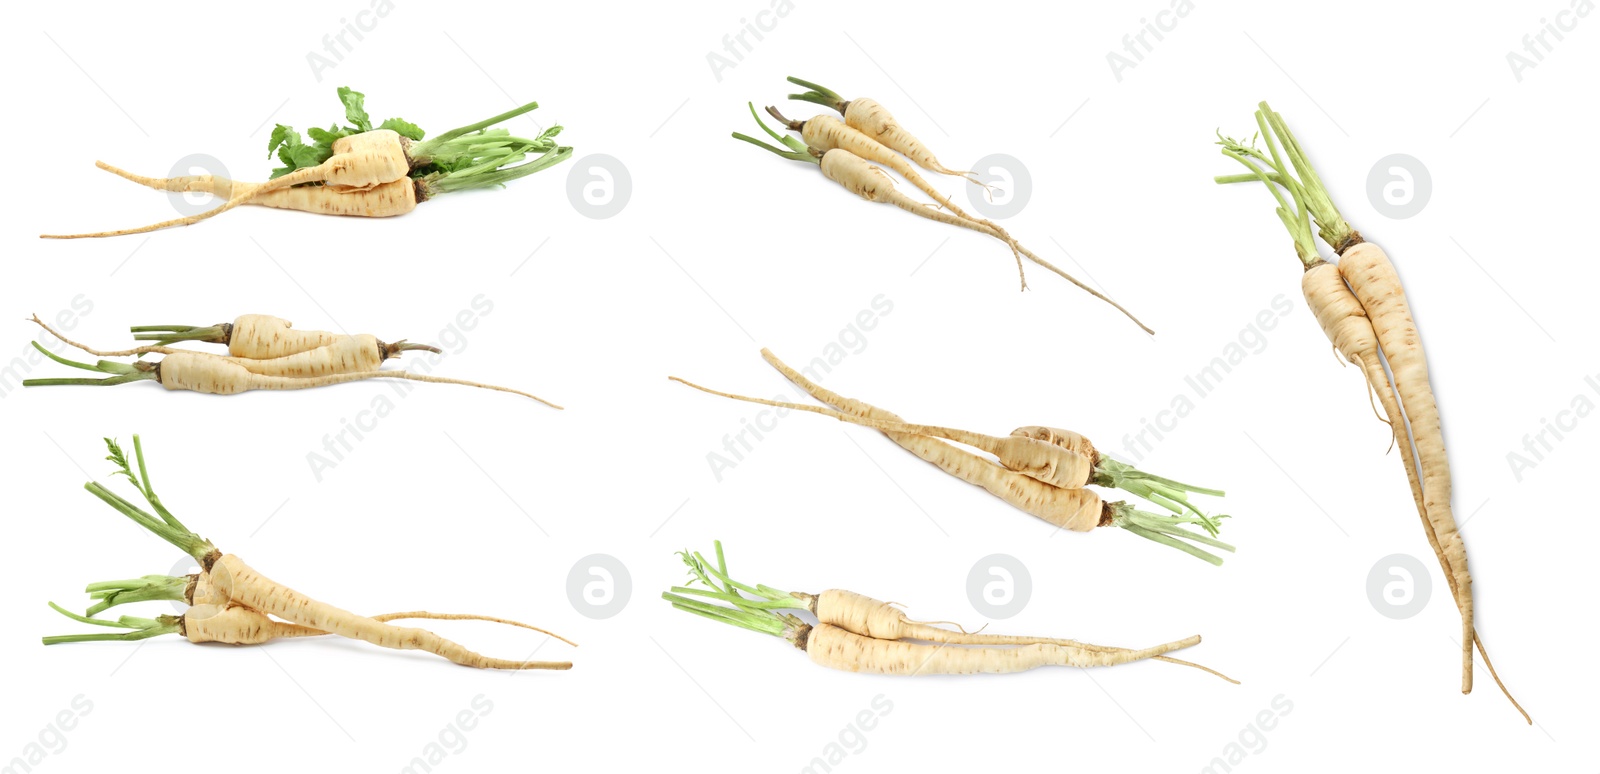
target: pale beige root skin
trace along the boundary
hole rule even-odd
[[[270,375],[320,375],[337,371],[326,370],[313,374],[304,371],[328,367],[322,361],[331,358],[334,365],[345,364],[346,370],[375,371],[382,363],[382,349],[375,337],[363,333],[354,337],[319,331],[294,330],[288,321],[265,315],[242,315],[235,322],[229,345],[230,354],[224,359],[243,366],[255,373]],[[144,346],[117,351],[98,350],[67,338],[34,315],[31,320],[66,344],[98,357],[123,357],[147,354],[171,354],[186,353],[211,355],[184,349],[162,346]],[[269,354],[280,351],[289,353],[281,355]]]
[[[249,203],[265,206],[320,214],[359,217],[392,217],[406,214],[414,210],[418,203],[415,184],[410,178],[376,185],[367,189],[351,189],[327,185],[280,189],[255,195]]]
[[[966,212],[952,200],[927,181],[905,157],[859,130],[829,115],[817,115],[805,121],[802,128],[802,137],[808,146],[824,152],[834,149],[841,149],[870,162],[881,164],[898,173],[907,181],[927,195],[941,206],[958,216],[991,228],[1012,246],[1013,252],[1017,251],[1014,240],[1004,228],[990,220],[976,217]]]
[[[212,605],[218,606],[225,605],[229,602],[228,598],[214,586],[208,572],[202,570],[196,575],[194,586],[190,591],[188,601],[191,606]]]
[[[1419,463],[1425,511],[1434,529],[1435,536],[1454,576],[1458,606],[1462,617],[1462,692],[1472,691],[1473,613],[1472,588],[1465,547],[1453,517],[1451,476],[1439,414],[1431,387],[1425,355],[1397,273],[1384,252],[1373,243],[1361,243],[1344,251],[1337,269],[1367,313],[1394,377],[1395,389],[1410,424]]]
[[[866,637],[891,640],[917,640],[948,644],[999,646],[1041,644],[1101,653],[1132,654],[1138,652],[1130,649],[1085,643],[1069,639],[971,633],[940,628],[925,622],[909,620],[903,611],[887,603],[851,591],[834,589],[824,591],[814,596],[802,595],[811,602],[811,611],[821,623],[833,625]],[[1158,654],[1155,659],[1200,669],[1237,685],[1238,681],[1202,665]]]
[[[390,130],[372,130],[367,138],[357,141],[347,137],[336,141],[333,147],[335,152],[328,160],[315,167],[303,168],[258,185],[255,194],[258,195],[305,183],[322,183],[326,185],[358,189],[370,188],[406,179],[410,172],[410,163],[398,134]]]
[[[1147,333],[1155,332],[1118,303],[1042,258],[1003,232],[987,225],[940,210],[933,209],[899,191],[890,177],[880,168],[846,150],[834,149],[824,153],[819,164],[824,176],[866,200],[890,204],[921,217],[988,235],[1007,245],[1015,255],[1022,289],[1028,288],[1021,261],[1024,256],[1034,263],[1051,271],[1084,291],[1117,309]]]
[[[322,376],[301,378],[255,374],[228,358],[199,352],[174,351],[159,362],[160,384],[168,390],[180,390],[222,395],[231,395],[253,390],[282,391],[308,389],[376,378],[385,378],[468,386],[520,395],[559,410],[563,407],[526,392],[499,386],[397,370],[382,370],[330,374]]]
[[[1103,510],[1101,499],[1092,489],[1064,489],[1048,485],[1022,474],[1007,470],[993,462],[934,438],[904,433],[884,431],[885,435],[907,450],[962,480],[982,488],[1015,507],[1055,525],[1073,531],[1088,532],[1098,526]],[[903,422],[897,415],[862,402],[840,396],[817,385],[785,364],[768,350],[762,349],[762,357],[787,378],[817,399],[847,414],[888,422]]]
[[[1013,240],[993,228],[946,211],[931,208],[899,191],[890,177],[880,168],[849,151],[835,148],[824,153],[819,164],[823,175],[866,201],[892,204],[900,209],[930,220],[971,230],[994,237],[1013,249],[1022,289],[1027,289],[1027,284],[1018,249]]]
[[[195,604],[183,615],[183,629],[185,637],[192,643],[214,642],[237,645],[256,645],[282,638],[317,636],[324,634],[321,630],[275,620],[258,611],[244,606],[227,604]]]
[[[869,98],[858,98],[849,101],[844,114],[845,123],[885,146],[901,153],[923,168],[936,173],[966,178],[972,172],[949,170],[914,136],[902,128],[884,106]]]
[[[332,186],[377,190],[385,184],[408,180],[410,164],[397,134],[389,130],[374,130],[385,142],[372,143],[345,153],[337,153],[317,167],[304,168],[264,183],[230,183],[230,195],[224,203],[203,213],[129,229],[66,235],[40,235],[44,238],[66,239],[106,237],[145,233],[166,228],[191,225],[223,213],[245,203],[256,203],[298,209],[305,207],[274,204],[271,194],[304,183],[322,182]],[[388,208],[397,208],[384,214],[400,214],[398,197],[392,193],[384,197],[386,201],[354,206],[346,204],[353,211],[329,214],[358,214],[359,209],[368,208],[378,211]],[[153,187],[171,190],[165,180],[131,175],[97,161],[97,166],[109,169],[129,179]],[[196,185],[196,177],[184,178],[184,185]],[[283,201],[299,204],[304,197],[292,197]],[[311,206],[322,206],[318,200],[311,200]],[[416,204],[414,193],[411,197],[411,208]]]
[[[1100,456],[1098,451],[1089,439],[1073,431],[1043,426],[1027,426],[1014,429],[1010,435],[1030,438],[1052,444],[1079,453],[1094,463],[1098,463]]]
[[[222,593],[235,603],[294,624],[392,649],[425,651],[462,665],[471,667],[515,670],[530,669],[570,669],[571,662],[515,661],[484,656],[426,630],[392,625],[376,621],[310,598],[260,575],[236,556],[225,554],[212,567],[213,582]]]
[[[98,161],[97,166],[132,181],[155,189],[176,192],[202,192],[229,199],[238,191],[247,198],[243,203],[322,214],[367,217],[389,217],[408,213],[418,205],[414,183],[408,178],[358,187],[332,184],[263,190],[249,183],[241,183],[219,176],[203,175],[158,179],[136,175]]]
[[[1197,644],[1199,636],[1147,649],[1123,653],[1091,652],[1051,645],[1036,644],[1013,647],[966,647],[951,645],[932,645],[866,637],[829,624],[819,624],[809,631],[804,647],[813,663],[837,670],[889,675],[990,674],[1014,673],[1047,666],[1091,667],[1113,665],[1157,656]]]
[[[714,390],[677,377],[668,378],[707,393],[736,400],[813,413],[888,433],[935,437],[953,441],[994,454],[1002,467],[1025,475],[1043,483],[1062,488],[1081,488],[1087,485],[1094,468],[1090,460],[1077,452],[1034,439],[1015,435],[1000,437],[947,427],[889,421],[839,412],[828,408],[752,397]]]
[[[230,200],[235,192],[249,193],[255,184],[249,183],[239,183],[228,178],[214,175],[196,175],[165,178],[155,178],[136,174],[101,161],[96,161],[96,167],[135,183],[159,190],[177,193],[204,193]]]
[[[1455,573],[1437,538],[1434,526],[1428,515],[1412,444],[1412,431],[1401,410],[1392,385],[1379,357],[1377,336],[1365,309],[1347,285],[1336,266],[1321,262],[1302,274],[1302,289],[1306,300],[1327,337],[1342,357],[1360,367],[1371,390],[1375,394],[1391,428],[1425,534],[1447,581],[1453,599],[1459,607],[1461,599]],[[1474,625],[1472,635],[1473,642],[1496,684],[1522,716],[1531,723],[1531,718],[1512,695],[1498,676]]]
[[[576,647],[576,643],[562,636],[536,626],[504,618],[472,614],[436,613],[425,611],[405,611],[369,616],[373,620],[384,623],[399,620],[445,620],[490,622],[534,631]],[[232,602],[212,583],[210,573],[203,570],[197,574],[187,596],[191,607],[212,606],[218,609],[229,606]],[[280,636],[311,636],[327,634],[325,631],[296,626]]]
[[[295,329],[290,321],[270,315],[244,314],[234,320],[228,346],[230,355],[234,357],[257,359],[272,359],[300,353],[333,343],[340,334],[323,331]]]
[[[339,336],[332,342],[317,348],[281,357],[267,359],[233,358],[230,360],[257,375],[302,378],[325,376],[333,374],[375,371],[382,367],[384,359],[381,343],[371,334],[358,334],[353,336]]]

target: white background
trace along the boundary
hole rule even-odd
[[[4,392],[6,513],[1,762],[45,740],[44,771],[90,771],[142,761],[259,772],[303,765],[394,772],[442,739],[453,748],[435,770],[606,768],[798,772],[843,739],[850,747],[834,770],[966,769],[1026,763],[1052,770],[1200,771],[1239,743],[1238,771],[1567,769],[1592,757],[1594,666],[1589,497],[1600,419],[1585,418],[1518,482],[1506,457],[1581,394],[1597,403],[1592,250],[1579,230],[1593,218],[1595,19],[1591,13],[1518,82],[1505,58],[1568,0],[1461,9],[1444,4],[1348,3],[1328,14],[1275,3],[1199,3],[1118,82],[1106,59],[1168,0],[1042,11],[996,3],[875,6],[802,0],[718,80],[706,58],[769,2],[425,5],[401,0],[319,80],[307,62],[368,0],[297,6],[31,6],[9,21],[11,176],[5,203],[7,362],[37,333],[22,317],[92,304],[73,332],[100,347],[122,346],[129,324],[209,324],[263,311],[307,327],[456,343],[436,373],[520,386],[568,406],[562,413],[507,395],[419,384],[318,482],[307,457],[393,388],[383,383],[225,398],[165,392],[152,384]],[[1260,187],[1218,189],[1210,176],[1237,171],[1211,144],[1214,129],[1247,134],[1261,98],[1291,122],[1351,222],[1395,259],[1425,339],[1454,463],[1456,512],[1472,555],[1480,633],[1537,727],[1525,726],[1480,667],[1475,693],[1459,695],[1456,616],[1359,373],[1340,366],[1302,301],[1294,252]],[[1140,466],[1228,490],[1225,537],[1240,548],[1218,569],[1116,530],[1066,535],[938,472],[870,431],[789,416],[718,483],[706,458],[757,411],[667,382],[669,373],[764,396],[790,390],[756,353],[766,345],[796,365],[819,356],[879,294],[894,305],[824,382],[916,420],[1000,433],[1025,423],[1073,427],[1127,459],[1122,440],[1184,393],[1196,404]],[[616,156],[632,174],[632,198],[615,218],[587,219],[568,200],[570,162],[499,191],[445,196],[400,219],[365,222],[246,207],[192,228],[108,240],[38,241],[37,233],[128,227],[175,216],[162,195],[97,172],[96,158],[156,176],[190,153],[211,154],[240,179],[265,178],[270,124],[323,125],[340,118],[337,85],[365,90],[374,119],[400,115],[436,133],[535,98],[577,153]],[[81,607],[85,582],[168,571],[177,554],[80,490],[85,479],[107,479],[100,437],[143,433],[158,492],[191,526],[284,583],[359,612],[420,608],[517,616],[576,639],[536,651],[577,663],[569,673],[478,673],[429,657],[322,639],[242,649],[163,640],[41,648],[38,636],[82,630],[43,603]],[[1005,552],[1030,568],[1031,603],[990,631],[1047,634],[1127,646],[1204,634],[1187,656],[1242,678],[1240,687],[1168,663],[980,678],[882,678],[824,671],[782,642],[674,612],[657,594],[683,577],[673,551],[716,539],[746,580],[811,591],[837,586],[907,603],[915,616],[982,624],[965,584],[978,558]],[[1156,338],[1041,269],[1019,295],[1009,255],[991,240],[857,201],[810,170],[730,141],[729,130],[751,132],[743,101],[780,104],[789,73],[880,100],[953,167],[1001,152],[1025,162],[1035,187],[1011,233],[1141,313]],[[1378,615],[1366,594],[1368,571],[1389,554],[1418,556],[1429,569],[1434,598],[1421,615],[1400,622]],[[1416,218],[1388,220],[1366,198],[1367,172],[1390,153],[1412,154],[1432,172],[1432,199]],[[568,603],[567,572],[595,552],[617,557],[631,572],[632,599],[616,617],[593,621]],[[515,659],[544,644],[538,635],[482,625],[436,626],[475,649]],[[1256,350],[1203,399],[1183,383],[1243,335]],[[1244,331],[1281,294],[1290,310],[1263,339]],[[848,728],[879,694],[893,706],[861,740]],[[462,338],[447,329],[480,293],[493,305]],[[447,729],[480,693],[493,709],[462,735]],[[47,730],[80,693],[93,709],[61,734]],[[1293,708],[1268,731],[1250,727],[1280,694]],[[34,374],[78,375],[46,362]]]

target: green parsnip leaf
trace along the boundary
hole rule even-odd
[[[420,127],[400,118],[390,118],[375,128],[364,106],[364,94],[347,87],[339,87],[337,93],[344,107],[346,120],[352,125],[342,126],[336,123],[325,129],[316,126],[305,131],[311,142],[307,144],[297,131],[286,125],[276,125],[269,138],[269,157],[276,156],[283,166],[273,170],[271,177],[276,178],[297,170],[321,164],[333,155],[332,145],[339,139],[379,128],[391,130],[414,141],[421,141],[426,134]]]
[[[392,130],[405,137],[414,141],[421,141],[426,133],[418,126],[399,118],[391,118],[384,121],[378,128]]]
[[[373,127],[364,106],[364,94],[347,87],[338,87],[338,96],[346,109],[346,118],[360,132],[370,131]]]

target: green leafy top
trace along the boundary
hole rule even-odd
[[[426,133],[416,125],[399,118],[390,118],[375,127],[364,106],[364,94],[347,87],[338,87],[338,95],[345,108],[345,116],[350,125],[341,127],[336,122],[327,129],[312,126],[306,133],[313,143],[306,144],[297,130],[282,124],[275,125],[269,139],[268,157],[275,155],[284,166],[274,169],[271,177],[276,178],[302,168],[318,166],[332,155],[332,144],[340,138],[379,129],[388,129],[414,141],[421,141]]]

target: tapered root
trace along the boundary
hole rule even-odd
[[[1132,321],[1148,334],[1154,335],[1154,331],[1122,306],[1097,290],[1086,285],[1074,277],[1019,244],[1014,246],[1035,263],[1057,274],[1086,292],[1112,306]]]
[[[394,371],[375,371],[357,375],[362,378],[397,378],[424,382],[461,385],[514,394],[529,398],[557,410],[563,410],[562,406],[553,403],[530,393],[511,388],[465,380],[421,374],[400,370]]]
[[[101,161],[96,161],[96,167],[138,184],[158,190],[176,193],[204,193],[226,198],[231,198],[234,186],[241,185],[227,178],[211,175],[196,175],[166,178],[153,178],[132,173]]]
[[[225,203],[203,213],[135,228],[111,231],[71,234],[41,234],[40,238],[57,239],[100,238],[145,233],[172,227],[188,226],[221,214],[249,201],[256,190],[252,188],[238,193],[229,198]]]
[[[97,357],[127,357],[148,354],[172,354],[181,350],[164,346],[143,346],[127,350],[105,351],[94,349],[68,338],[41,320],[35,313],[30,319],[63,343]]]
[[[409,611],[372,616],[373,620],[384,622],[399,620],[463,620],[492,622],[526,629],[540,633],[577,648],[577,644],[566,638],[536,626],[498,617],[468,614],[434,613],[423,611]]]

